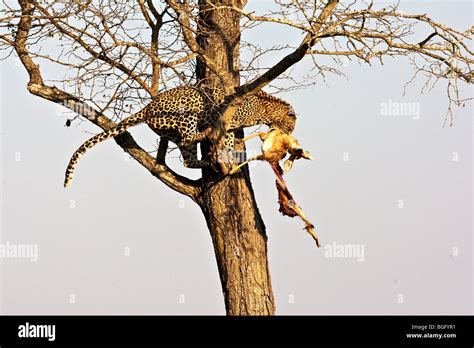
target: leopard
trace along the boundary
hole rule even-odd
[[[209,165],[208,160],[198,159],[197,150],[197,144],[207,138],[215,128],[219,117],[219,111],[225,100],[225,93],[224,88],[218,85],[192,86],[185,85],[172,88],[159,93],[151,102],[138,112],[122,120],[112,128],[96,135],[87,140],[75,151],[70,160],[65,173],[64,187],[68,187],[72,182],[75,169],[79,159],[87,151],[99,143],[111,138],[116,137],[125,132],[131,127],[144,123],[163,139],[169,140],[177,145],[183,157],[183,165],[188,168],[202,168]],[[234,149],[235,132],[246,127],[261,125],[279,129],[284,133],[291,134],[295,128],[296,116],[294,109],[289,103],[266,92],[260,90],[255,93],[245,97],[226,127],[224,137],[225,149],[230,153]]]

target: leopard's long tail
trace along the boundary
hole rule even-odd
[[[96,135],[85,142],[78,148],[72,156],[67,167],[65,175],[64,187],[68,187],[71,183],[73,178],[73,174],[78,161],[81,156],[89,149],[93,147],[97,144],[103,141],[108,139],[119,135],[125,132],[129,128],[144,122],[145,117],[146,113],[143,110],[123,120],[119,123],[113,128]]]

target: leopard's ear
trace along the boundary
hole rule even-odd
[[[303,151],[302,156],[304,158],[310,160],[314,160],[314,157],[307,151]]]

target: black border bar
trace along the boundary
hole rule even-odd
[[[146,344],[164,344],[168,345],[189,344],[195,345],[204,344],[249,344],[266,345],[283,344],[291,346],[301,345],[366,344],[400,344],[432,346],[437,345],[474,347],[474,325],[473,316],[291,316],[255,317],[193,316],[0,316],[0,348],[15,346],[50,346],[70,344],[86,344],[113,345],[126,344],[134,346]],[[26,324],[33,325],[55,325],[55,341],[50,341],[46,338],[19,337],[19,327]]]

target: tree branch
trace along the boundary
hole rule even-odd
[[[258,78],[238,88],[235,94],[235,97],[239,97],[259,90],[276,78],[292,66],[301,60],[311,48],[317,43],[318,39],[317,34],[325,23],[328,18],[333,12],[338,4],[340,0],[329,0],[321,12],[312,27],[312,32],[308,33],[297,49],[283,58],[279,62]]]
[[[298,62],[302,60],[311,47],[315,45],[317,41],[317,34],[323,26],[328,18],[333,13],[340,0],[329,0],[322,10],[314,24],[312,25],[311,30],[305,37],[297,49],[286,56],[266,72],[254,80],[246,84],[236,88],[236,92],[226,97],[226,102],[222,111],[222,118],[225,129],[239,104],[241,104],[244,96],[254,93],[260,90],[265,86]]]
[[[222,83],[222,85],[228,95],[234,92],[233,79],[230,73],[218,65],[212,58],[207,55],[197,42],[193,32],[188,12],[189,8],[187,1],[181,4],[176,2],[176,0],[166,0],[166,2],[175,12],[178,18],[175,18],[181,26],[183,34],[183,38],[191,51],[202,58],[210,70],[218,76]]]
[[[104,130],[110,129],[117,124],[96,110],[81,101],[78,97],[54,87],[49,86],[44,84],[39,65],[34,63],[30,56],[26,45],[26,41],[32,22],[32,15],[34,8],[29,0],[19,0],[22,11],[16,34],[15,49],[22,63],[29,75],[28,89],[30,93],[68,108],[84,117]],[[117,144],[134,158],[152,174],[166,185],[176,191],[188,196],[192,199],[195,200],[200,191],[199,186],[199,181],[189,179],[174,172],[167,166],[159,163],[136,143],[132,136],[127,132],[115,138]]]

